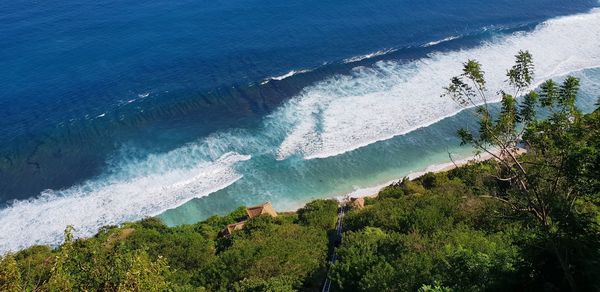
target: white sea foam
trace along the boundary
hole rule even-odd
[[[293,76],[298,74],[310,72],[312,70],[307,69],[304,69],[300,70],[292,70],[282,75],[273,77],[270,77],[261,82],[261,84],[265,84],[272,80],[274,80],[279,81]]]
[[[385,50],[381,50],[371,53],[367,54],[344,59],[344,63],[351,63],[356,62],[375,57],[385,55],[389,53],[397,51],[397,49],[383,49]]]
[[[439,40],[430,42],[422,46],[424,47],[428,47],[436,45],[442,43],[446,42],[460,38],[459,36],[452,36]]]
[[[48,244],[53,245],[61,242],[63,231],[67,225],[74,225],[76,237],[93,236],[101,226],[117,224],[159,214],[167,209],[176,207],[195,197],[201,197],[226,187],[242,177],[231,168],[237,162],[250,159],[251,157],[234,153],[226,153],[213,161],[189,161],[195,158],[193,154],[194,147],[186,146],[162,155],[153,155],[138,163],[129,163],[130,173],[124,170],[119,171],[118,175],[85,183],[62,191],[45,191],[39,198],[15,202],[9,207],[0,211],[0,253],[15,250],[35,244]]]
[[[447,97],[440,97],[443,86],[447,85],[450,77],[460,74],[462,63],[468,59],[476,59],[482,63],[488,82],[488,87],[493,93],[501,87],[505,79],[505,70],[513,64],[515,53],[524,48],[533,54],[536,67],[536,82],[577,70],[600,66],[600,9],[595,9],[587,13],[548,20],[529,33],[518,33],[485,43],[475,48],[446,53],[433,53],[425,58],[404,64],[391,61],[381,61],[370,67],[356,67],[350,75],[335,76],[307,88],[270,117],[277,120],[284,120],[293,125],[278,149],[278,159],[284,159],[292,155],[301,155],[307,159],[334,156],[382,140],[406,133],[457,113],[461,109]]]

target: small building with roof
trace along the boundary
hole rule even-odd
[[[238,222],[237,223],[229,224],[218,234],[221,236],[226,236],[230,235],[234,232],[240,230],[242,230],[246,222],[246,220]]]
[[[265,214],[267,214],[273,217],[277,217],[277,213],[273,208],[272,204],[269,202],[268,202],[255,206],[246,208],[246,212],[248,216],[249,219]]]
[[[364,208],[365,204],[365,201],[363,197],[358,197],[360,198],[351,198],[350,200],[350,204],[352,208],[360,209]]]
[[[258,205],[246,208],[247,217],[245,220],[235,223],[227,225],[219,234],[219,236],[226,236],[231,235],[234,231],[242,230],[247,220],[265,214],[267,214],[273,217],[277,217],[278,215],[270,202],[265,202],[265,203]]]

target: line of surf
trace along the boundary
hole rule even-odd
[[[391,61],[380,61],[369,67],[355,67],[350,74],[334,76],[307,88],[271,115],[272,119],[284,121],[291,126],[278,149],[277,158],[282,159],[297,155],[310,159],[334,156],[429,125],[445,117],[454,115],[462,109],[449,99],[440,96],[450,77],[460,74],[462,63],[468,59],[476,59],[482,63],[488,80],[488,87],[492,93],[503,86],[505,70],[511,66],[518,50],[528,50],[533,54],[537,73],[535,83],[574,71],[600,66],[600,30],[593,28],[600,27],[600,9],[594,9],[587,13],[561,17],[544,22],[529,32],[521,32],[493,39],[474,48],[450,52],[431,53],[427,57],[407,63]]]
[[[300,70],[292,70],[284,74],[267,78],[261,82],[261,85],[263,85],[273,80],[278,81],[280,81],[288,78],[298,74],[307,73],[313,70],[306,69],[302,69]]]
[[[444,38],[440,40],[429,42],[423,45],[423,47],[429,47],[433,46],[446,42],[454,40],[460,38],[460,36],[451,36]]]
[[[376,57],[381,56],[397,51],[397,49],[383,49],[385,50],[381,50],[367,54],[363,55],[356,56],[342,60],[345,64],[357,62],[364,60]]]
[[[129,163],[131,175],[123,171],[112,177],[88,181],[80,185],[57,191],[50,190],[43,192],[40,197],[22,201],[15,201],[8,207],[0,211],[0,253],[18,250],[32,245],[41,244],[55,245],[61,242],[66,225],[73,225],[75,237],[86,237],[94,235],[102,226],[120,224],[126,221],[132,221],[160,214],[166,210],[183,204],[193,198],[202,197],[231,185],[243,176],[232,168],[236,163],[250,159],[250,156],[231,152],[222,154],[217,160],[199,160],[190,153],[193,149],[187,146],[162,155],[155,155],[139,163]],[[148,169],[150,163],[153,169]]]

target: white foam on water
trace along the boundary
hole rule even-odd
[[[474,48],[451,52],[433,53],[424,58],[407,63],[381,61],[370,67],[356,67],[350,75],[334,76],[307,88],[269,117],[292,125],[278,150],[278,160],[298,154],[306,159],[323,158],[341,154],[375,142],[388,139],[431,124],[462,110],[449,98],[440,96],[451,77],[461,73],[462,63],[469,59],[476,59],[483,65],[488,83],[488,87],[492,93],[503,87],[506,71],[514,63],[514,55],[520,50],[529,50],[533,55],[536,68],[536,83],[546,79],[582,69],[600,66],[600,9],[594,9],[587,13],[557,18],[544,22],[529,33],[517,33],[492,40]]]
[[[422,46],[424,47],[428,47],[440,44],[441,43],[447,42],[453,40],[460,38],[460,36],[452,36],[439,40],[430,42]]]
[[[0,211],[0,253],[16,250],[36,244],[56,245],[63,240],[63,231],[67,225],[74,225],[76,237],[86,237],[94,235],[102,226],[119,224],[126,221],[138,220],[148,216],[155,216],[170,208],[177,207],[193,198],[205,196],[230,185],[242,177],[232,168],[235,163],[250,159],[250,157],[231,152],[223,154],[215,160],[197,160],[193,153],[195,146],[189,145],[162,155],[153,155],[138,163],[129,163],[129,171],[123,170],[107,178],[94,180],[60,191],[47,190],[38,198],[15,202],[10,206]]]
[[[310,72],[312,70],[307,69],[304,69],[300,70],[292,70],[282,75],[273,77],[270,77],[266,79],[261,82],[261,85],[263,85],[267,83],[272,80],[280,81],[298,74]]]
[[[381,50],[371,53],[367,54],[344,59],[343,63],[351,63],[356,62],[375,57],[384,55],[397,51],[397,49],[383,49],[385,50]]]

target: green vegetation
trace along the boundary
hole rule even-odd
[[[333,200],[317,200],[298,212],[301,216],[294,214],[282,214],[274,218],[264,214],[249,220],[244,229],[229,236],[219,238],[218,234],[226,225],[244,218],[246,208],[240,208],[226,216],[214,216],[200,223],[170,228],[153,218],[117,227],[105,227],[93,238],[73,240],[70,227],[65,233],[65,243],[55,250],[42,246],[35,246],[17,253],[4,256],[0,260],[0,291],[34,290],[39,291],[271,291],[288,291],[318,288],[325,275],[326,257],[329,244],[327,222],[334,222],[337,215],[337,202]]]
[[[522,225],[506,221],[500,215],[506,211],[502,205],[493,200],[479,197],[470,189],[483,186],[479,176],[495,166],[492,162],[470,166],[441,174],[430,174],[415,181],[405,181],[385,189],[386,196],[377,198],[368,206],[361,210],[352,210],[346,217],[346,231],[338,251],[339,261],[333,265],[333,278],[339,286],[345,290],[376,291],[416,291],[424,285],[430,285],[422,291],[436,291],[431,288],[441,284],[456,291],[508,290],[515,289],[527,279],[520,279],[526,265],[522,247],[519,243],[525,235]],[[467,175],[477,179],[467,180]],[[457,176],[461,172],[466,176]]]
[[[560,84],[547,80],[538,92],[526,92],[533,79],[532,56],[527,52],[518,52],[516,65],[507,72],[509,90],[499,92],[502,101],[498,110],[489,105],[484,74],[478,62],[472,60],[465,63],[463,74],[452,79],[445,94],[471,110],[479,122],[479,128],[459,130],[462,142],[491,155],[496,159],[461,167],[442,173],[429,173],[413,181],[405,179],[382,190],[377,198],[366,199],[364,208],[349,210],[345,215],[343,238],[336,250],[337,261],[330,266],[329,276],[333,281],[334,289],[348,291],[550,291],[600,291],[600,109],[584,116],[575,105],[579,80],[569,76]],[[240,208],[226,216],[214,216],[197,224],[169,227],[152,218],[116,227],[105,227],[93,238],[73,240],[71,227],[65,231],[65,242],[56,249],[38,245],[0,258],[0,291],[320,291],[320,285],[326,276],[327,256],[337,242],[334,238],[338,204],[332,200],[316,200],[294,213],[281,214],[276,217],[262,215],[248,220],[243,228],[226,237],[218,237],[219,232],[227,225],[245,219],[245,208]],[[520,103],[515,96],[525,96]]]
[[[474,107],[471,111],[479,121],[478,129],[463,129],[458,132],[462,142],[493,156],[493,160],[452,170],[446,173],[428,174],[414,181],[406,181],[388,187],[363,210],[354,210],[347,215],[346,232],[338,251],[339,261],[333,265],[332,277],[342,289],[368,291],[480,291],[489,290],[600,291],[600,152],[600,110],[584,116],[575,105],[579,81],[569,76],[560,85],[552,81],[546,81],[538,92],[525,92],[533,80],[532,56],[527,52],[518,52],[515,65],[507,73],[509,90],[500,92],[501,104],[497,113],[489,103],[484,75],[479,63],[472,60],[465,63],[462,75],[452,78],[445,94],[464,107]],[[538,121],[537,110],[547,117]],[[519,103],[515,97],[524,94],[523,101]]]

